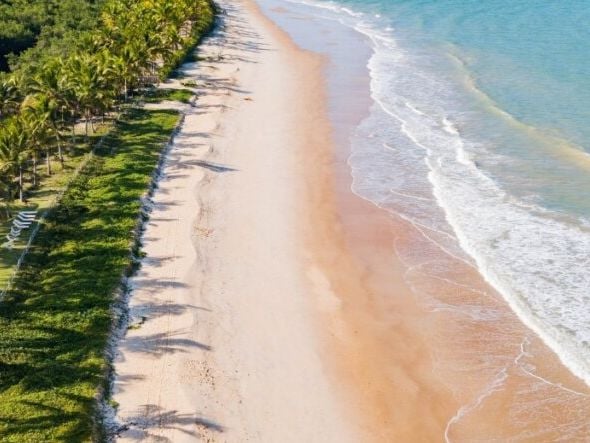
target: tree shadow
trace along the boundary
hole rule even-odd
[[[76,442],[81,441],[84,437],[84,433],[78,428],[68,425],[73,422],[81,420],[90,420],[89,416],[83,413],[67,411],[62,408],[53,406],[48,402],[45,403],[36,401],[22,401],[22,407],[26,410],[33,410],[37,411],[37,415],[30,417],[16,412],[7,416],[0,416],[0,441],[15,441],[30,442],[37,441],[36,436],[48,429],[63,425],[63,430],[59,436],[59,441],[70,442]]]
[[[209,170],[217,173],[232,172],[238,171],[239,170],[228,166],[216,163],[206,161],[202,160],[193,160],[182,163],[184,167],[189,166],[198,166]]]
[[[145,440],[167,442],[173,441],[159,433],[163,430],[173,429],[194,437],[199,438],[203,437],[202,432],[224,433],[225,428],[212,420],[195,414],[183,414],[179,413],[175,410],[165,410],[158,405],[154,404],[141,405],[141,410],[136,411],[136,414],[125,418],[125,422],[119,428],[116,433],[118,437],[140,441]]]
[[[152,354],[151,355],[161,356],[165,354],[182,353],[188,352],[185,348],[197,348],[207,352],[212,350],[211,346],[190,339],[182,338],[174,338],[182,333],[182,331],[172,331],[168,333],[158,333],[147,335],[131,336],[127,336],[121,345],[121,349],[124,349],[126,352]]]

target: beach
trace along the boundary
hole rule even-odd
[[[332,58],[309,50],[267,17],[287,17],[300,34],[314,29],[313,20],[273,4],[263,13],[254,1],[219,2],[224,11],[218,28],[198,49],[199,62],[185,65],[183,81],[192,80],[197,97],[194,105],[183,106],[184,120],[168,152],[142,241],[145,257],[136,276],[131,279],[130,326],[116,353],[113,399],[117,406],[117,439],[123,441],[383,441],[472,441],[476,438],[552,441],[562,435],[581,441],[590,431],[583,415],[590,410],[590,392],[516,316],[469,260],[446,261],[417,226],[351,191],[349,131],[369,113],[368,76],[342,81],[354,91],[335,113],[329,86]],[[453,310],[454,305],[478,306],[492,317],[473,325]],[[421,291],[434,286],[446,304],[444,309],[420,298]],[[440,265],[421,274],[426,262]],[[324,36],[342,31],[328,27]]]
[[[118,417],[123,427],[119,437],[123,442],[143,438],[178,442],[198,439],[204,441],[358,441],[356,419],[342,401],[338,382],[331,374],[322,355],[326,347],[317,332],[319,316],[307,275],[309,266],[301,226],[309,220],[306,194],[313,185],[305,179],[328,149],[329,131],[322,113],[322,60],[298,49],[248,2],[224,5],[223,27],[199,49],[200,63],[184,71],[199,84],[196,106],[187,110],[185,120],[169,152],[142,243],[147,256],[134,280],[130,304],[132,326],[120,345],[115,364],[116,376],[113,399],[118,403]]]

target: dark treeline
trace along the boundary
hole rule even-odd
[[[8,71],[10,54],[17,55],[39,43],[39,48],[47,48],[52,42],[57,40],[75,42],[77,32],[89,30],[95,28],[101,1],[87,0],[0,0],[0,71]]]
[[[83,120],[86,136],[95,118],[104,116],[123,102],[127,101],[130,91],[165,78],[212,23],[213,7],[209,0],[103,0],[96,2],[73,0],[50,0],[38,1],[12,0],[0,6],[12,12],[1,20],[9,21],[16,17],[14,9],[20,4],[31,6],[29,22],[24,21],[23,39],[29,31],[32,39],[37,31],[37,44],[10,60],[10,73],[0,73],[0,195],[7,207],[14,198],[24,200],[24,182],[36,187],[39,161],[46,164],[45,172],[51,176],[53,161],[63,162],[69,147],[76,143],[75,125]],[[39,17],[49,8],[55,10],[45,20]]]

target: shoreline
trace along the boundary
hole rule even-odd
[[[360,428],[357,410],[339,401],[349,387],[341,387],[326,366],[314,302],[309,298],[308,267],[300,223],[294,214],[306,212],[307,181],[312,174],[302,166],[320,156],[325,161],[329,126],[317,104],[323,88],[321,57],[302,51],[248,1],[235,6],[227,5],[227,26],[204,42],[199,65],[185,67],[186,73],[200,84],[197,105],[187,116],[173,146],[154,200],[154,208],[144,234],[144,249],[147,255],[134,283],[129,307],[137,325],[119,344],[113,400],[118,403],[117,418],[121,425],[119,439],[158,438],[173,441],[205,440],[322,441],[356,441],[369,431]]]

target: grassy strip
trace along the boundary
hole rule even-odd
[[[164,100],[174,101],[178,101],[186,104],[190,103],[190,101],[194,94],[191,90],[185,89],[154,88],[145,95],[144,99],[145,103],[155,103],[160,102]]]
[[[106,142],[71,184],[60,203],[43,226],[11,292],[0,306],[0,440],[5,442],[88,441],[91,437],[97,387],[104,382],[105,366],[104,351],[111,325],[111,307],[114,293],[124,272],[131,271],[130,249],[140,209],[140,197],[146,191],[163,146],[170,136],[179,118],[177,112],[135,110],[118,125]]]

